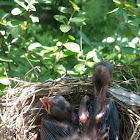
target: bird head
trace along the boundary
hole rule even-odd
[[[110,83],[112,79],[113,69],[114,69],[112,65],[110,64],[108,60],[105,59],[103,62],[100,62],[95,64],[93,69],[93,73],[92,80],[94,85],[95,85],[97,92],[98,95],[100,91],[103,86],[106,86]]]
[[[61,120],[67,118],[71,112],[71,105],[67,102],[63,96],[59,95],[58,95],[54,97],[46,97],[40,98],[40,99],[43,104],[45,108],[45,109],[48,113],[49,114],[57,119]]]

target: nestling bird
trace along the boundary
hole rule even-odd
[[[77,123],[77,116],[74,112],[72,106],[68,103],[70,102],[67,102],[63,96],[59,95],[58,95],[54,97],[46,97],[40,98],[40,99],[44,106],[46,111],[48,112],[48,114],[58,120],[61,120],[66,119],[73,122],[73,123]]]
[[[58,96],[51,98],[52,97],[47,97],[41,98],[41,100],[45,108],[49,115],[50,116],[48,116],[42,120],[41,131],[41,140],[64,140],[62,139],[69,140],[117,140],[119,136],[119,118],[117,109],[114,102],[111,98],[105,100],[106,96],[106,91],[109,83],[111,82],[112,78],[113,70],[113,66],[108,62],[110,61],[106,60],[105,61],[95,64],[93,70],[93,75],[92,79],[96,89],[96,94],[97,96],[93,102],[94,103],[90,103],[90,99],[88,96],[84,96],[81,100],[79,108],[78,117],[77,116],[74,112],[72,106],[67,102],[63,96]],[[82,129],[78,133],[78,127],[81,128],[81,124],[82,125]],[[80,125],[77,123],[80,122]]]
[[[93,70],[93,76],[92,78],[97,92],[97,96],[94,101],[92,105],[92,111],[89,112],[89,118],[86,123],[85,125],[84,132],[88,133],[90,135],[91,139],[96,140],[105,140],[103,139],[112,140],[117,140],[119,136],[119,119],[118,112],[115,105],[114,101],[110,98],[105,101],[106,93],[107,88],[112,79],[113,67],[109,62],[110,61],[106,60],[105,61],[95,64]]]
[[[48,112],[48,116],[42,119],[41,130],[41,140],[61,140],[61,139],[72,135],[75,133],[78,126],[78,117],[74,112],[72,106],[67,102],[63,96],[59,95],[55,97],[44,97],[40,99],[44,106],[46,111]]]

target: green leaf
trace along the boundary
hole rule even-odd
[[[29,4],[27,7],[27,10],[31,9],[29,10],[33,11],[36,11],[36,9],[34,5],[30,3]]]
[[[20,47],[20,43],[21,44],[23,40],[20,38],[14,38],[12,41],[12,43],[18,44]]]
[[[60,30],[65,33],[69,31],[71,28],[71,27],[72,26],[63,24],[60,26]]]
[[[1,94],[0,92],[0,97],[3,97],[1,96],[6,95],[6,92],[2,92]],[[0,84],[0,90],[4,90],[3,86],[2,88]]]
[[[85,21],[85,18],[81,17],[75,17],[70,20],[72,22],[78,23],[76,22],[81,22]]]
[[[23,1],[24,0],[14,0],[16,3],[22,7],[27,10],[27,7]]]
[[[12,62],[14,61],[5,57],[0,56],[0,61],[8,62]]]
[[[104,41],[101,42],[106,43],[111,43],[115,42],[115,38],[113,37],[108,37],[102,40]]]
[[[115,2],[116,4],[120,4],[122,3],[118,0],[113,0],[113,2]]]
[[[107,59],[111,60],[115,58],[118,54],[118,52],[114,52],[114,53],[108,55],[106,58]]]
[[[71,55],[75,55],[75,52],[73,52],[69,50],[64,50],[64,57],[68,57],[66,58],[73,56]]]
[[[0,67],[0,73],[2,73],[3,69],[4,68]]]
[[[136,49],[137,48],[127,47],[122,47],[121,46],[120,51],[125,54],[136,55],[140,56],[140,50]]]
[[[66,17],[62,15],[55,15],[54,18],[58,21],[65,24],[64,18],[65,20],[66,18]]]
[[[18,15],[22,13],[22,11],[18,8],[14,8],[11,12],[12,15]]]
[[[1,1],[0,4],[0,6],[4,6],[2,5],[7,6],[7,5],[10,6],[14,6],[16,4],[12,1],[13,2]]]
[[[67,70],[67,73],[70,75],[74,76],[78,76],[80,75],[72,70]]]
[[[10,51],[10,56],[14,56],[16,60],[17,57],[19,57],[25,53],[21,51],[20,52],[18,48],[16,48]]]
[[[0,24],[6,26],[7,26],[7,23],[6,23],[1,20],[0,19]]]
[[[80,72],[81,71],[85,71],[85,65],[83,64],[78,64],[74,66],[75,71]]]
[[[24,23],[22,21],[14,20],[12,21],[11,22],[12,26],[22,25],[20,24]]]
[[[0,83],[4,85],[9,85],[10,83],[9,79],[7,77],[1,76],[0,77]]]
[[[132,55],[133,53],[133,51],[134,49],[130,47],[121,47],[120,50],[122,53],[128,54]]]
[[[44,55],[43,55],[45,59],[48,59],[56,57],[55,56],[55,52],[54,54],[51,50],[51,52],[44,53]]]
[[[120,9],[118,8],[116,8],[111,11],[106,14],[109,14],[114,13]]]
[[[10,43],[12,40],[13,39],[11,34],[9,34],[7,38],[7,42]]]
[[[0,13],[0,19],[4,16],[5,12],[1,9],[0,10],[1,15]]]
[[[42,45],[40,43],[36,42],[37,43],[31,43],[33,44],[29,45],[28,50],[33,50],[37,48],[37,47],[41,47]]]
[[[79,53],[80,51],[80,47],[77,43],[69,42],[62,45],[65,46],[67,49],[73,51],[71,52],[75,52]]]
[[[6,32],[3,30],[1,32],[0,30],[0,34],[4,36]]]
[[[131,5],[127,4],[124,5],[127,7],[133,7]]]
[[[71,13],[71,12],[68,8],[61,6],[57,8],[59,9],[58,10],[63,13]]]
[[[96,42],[91,42],[92,45],[97,46],[104,46],[108,44],[106,43],[102,43],[104,42],[100,43]]]
[[[97,54],[94,50],[89,52],[88,52],[86,57],[86,61],[87,60],[98,55]]]
[[[87,44],[91,44],[89,39],[88,38],[85,33],[82,32],[82,38]],[[80,32],[79,33],[80,35]]]
[[[76,39],[71,35],[68,35],[69,39],[74,40]]]
[[[123,13],[124,21],[127,22],[128,22],[127,12],[126,14],[125,10]]]
[[[39,22],[39,18],[35,16],[33,16],[31,15],[30,17],[33,23]]]
[[[79,9],[79,8],[74,2],[70,1],[70,2],[72,5],[74,9],[78,11]]]
[[[0,46],[2,43],[2,38],[0,38]]]
[[[140,0],[137,0],[137,4],[139,8],[140,6]]]
[[[86,65],[91,68],[93,68],[94,64],[93,62],[86,62]]]
[[[34,62],[38,62],[42,59],[38,58],[29,58],[30,61]]]

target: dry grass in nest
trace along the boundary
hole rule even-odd
[[[94,96],[93,90],[93,86],[90,78],[79,78],[67,77],[59,79],[58,79],[54,81],[49,80],[43,83],[34,83],[26,82],[16,79],[10,79],[17,83],[17,86],[13,88],[9,88],[6,92],[8,93],[0,99],[0,105],[1,109],[0,118],[0,136],[1,140],[9,140],[13,139],[24,140],[31,140],[40,139],[39,132],[40,134],[40,126],[41,118],[46,115],[46,111],[44,111],[42,104],[39,99],[40,98],[44,96],[48,96],[63,95],[74,107],[77,110],[82,96],[87,95],[91,97],[91,99],[93,99],[95,95]],[[135,106],[132,107],[121,102],[113,97],[115,101],[119,112],[121,126],[120,127],[120,140],[136,140],[140,139],[140,109]],[[112,95],[108,94],[107,96],[109,97]]]

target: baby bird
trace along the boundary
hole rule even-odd
[[[67,102],[63,96],[59,95],[58,96],[52,97],[44,97],[40,99],[44,106],[46,111],[47,111],[49,115],[42,119],[41,128],[41,140],[60,140],[63,138],[65,138],[72,135],[76,132],[78,125],[78,117],[74,112],[72,106]]]

